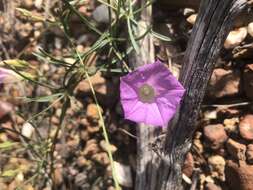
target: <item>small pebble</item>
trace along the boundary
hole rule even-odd
[[[87,117],[92,118],[90,119],[98,120],[99,118],[99,114],[97,109],[97,105],[95,104],[89,104],[87,107],[87,112],[86,113]],[[101,111],[102,111],[102,110],[100,107]]]
[[[244,116],[240,122],[239,125],[239,131],[241,136],[246,140],[253,140],[253,115],[249,114],[245,116]]]
[[[0,119],[12,111],[13,107],[11,104],[3,101],[0,101]]]
[[[122,163],[114,162],[115,169],[116,173],[119,183],[120,184],[123,186],[131,188],[133,185],[133,181],[132,177],[131,170],[130,166],[121,164]]]
[[[253,64],[247,64],[244,69],[243,72],[243,89],[247,97],[252,101],[253,99]]]
[[[22,126],[21,134],[26,137],[29,138],[31,138],[33,134],[35,129],[34,128],[31,123],[27,122]]]
[[[116,152],[117,151],[117,147],[116,146],[112,144],[108,145],[105,140],[102,140],[102,142],[101,140],[99,144],[101,148],[105,151],[109,150],[107,149],[109,148],[112,153]]]
[[[110,163],[110,161],[107,153],[103,152],[101,153],[99,153],[92,155],[92,159],[99,163],[100,164],[104,166],[111,164]]]
[[[93,11],[92,16],[96,22],[97,21],[99,23],[105,23],[105,24],[109,23],[109,14],[108,7],[106,5],[102,4],[98,6],[97,6],[95,10]]]
[[[221,187],[216,185],[217,184],[211,183],[207,183],[205,187],[205,190],[222,190],[222,188]]]
[[[195,23],[197,16],[197,14],[194,14],[190,15],[189,18],[188,16],[186,20],[188,20],[186,21],[193,25]]]
[[[226,49],[230,49],[234,48],[239,45],[243,42],[247,35],[247,29],[246,27],[242,27],[231,31],[227,37],[227,39],[225,41],[224,46]]]
[[[215,124],[213,125],[209,125],[205,126],[203,130],[204,134],[205,137],[208,143],[212,149],[217,149],[221,148],[223,144],[227,139],[228,138],[226,133],[222,124]]]
[[[245,157],[246,149],[246,145],[240,143],[233,140],[234,139],[229,139],[226,144],[227,149],[230,155],[235,159],[239,160],[243,160],[247,159]]]
[[[208,159],[208,163],[210,168],[212,172],[212,177],[216,177],[223,181],[224,179],[225,181],[224,169],[225,171],[225,160],[222,156],[216,155],[212,156],[211,155]]]
[[[193,172],[194,166],[194,162],[192,154],[190,153],[191,152],[187,153],[184,163],[182,171],[187,177],[191,177]]]
[[[253,36],[253,22],[252,22],[250,24],[249,22],[247,29],[248,33],[252,38]]]
[[[223,123],[225,126],[225,128],[226,132],[231,133],[237,133],[238,129],[239,118],[235,117],[237,118],[233,118],[225,119]]]
[[[253,144],[249,144],[247,147],[246,155],[247,159],[247,161],[249,164],[253,164]]]

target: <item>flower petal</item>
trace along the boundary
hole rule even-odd
[[[185,90],[183,89],[172,89],[174,90],[166,91],[168,92],[162,95],[164,96],[156,98],[159,100],[160,98],[163,99],[164,99],[172,105],[173,105],[177,106],[181,100],[185,92]]]
[[[131,107],[127,113],[125,113],[125,118],[139,123],[143,123],[147,125],[158,126],[163,126],[167,124],[167,121],[162,118],[164,117],[162,117],[159,109],[156,103],[149,104],[147,103],[143,103],[136,101],[138,102],[134,105],[136,106]]]
[[[138,96],[136,92],[125,80],[121,78],[120,83],[120,95],[121,99],[125,100],[126,99],[134,99],[138,97]]]
[[[176,112],[176,107],[175,107],[172,105],[168,103],[162,102],[158,102],[157,105],[160,111],[160,113],[164,121],[164,123],[165,123],[169,124],[168,123],[172,118]]]
[[[132,87],[137,91],[140,86],[146,83],[148,83],[148,81],[156,75],[157,71],[158,71],[160,66],[163,66],[160,69],[164,69],[164,66],[168,72],[168,69],[159,61],[155,61],[157,62],[150,64],[146,64],[138,68],[134,71],[125,76],[121,77],[121,79],[127,83],[131,84]]]
[[[168,93],[164,95],[164,97],[157,98],[156,102],[160,111],[162,117],[167,124],[172,118],[176,112],[177,108],[179,105],[182,97],[184,93],[184,90],[172,90],[174,91],[169,91]]]
[[[126,116],[130,114],[133,110],[133,109],[136,105],[138,103],[138,99],[137,98],[135,99],[129,99],[121,100],[121,103],[124,111],[124,115]]]
[[[166,123],[161,115],[160,111],[156,103],[152,103],[154,104],[150,104],[146,107],[147,111],[146,116],[144,123],[149,125],[158,126],[164,126]]]
[[[170,90],[179,89],[184,89],[182,85],[180,83],[166,67],[162,63],[158,63],[156,66],[154,71],[153,72],[155,73],[154,76],[150,77],[147,82],[149,84],[154,87],[155,87],[157,94],[157,96],[162,96],[167,92]]]
[[[147,115],[146,112],[147,111],[146,107],[142,102],[138,101],[137,100],[135,105],[131,107],[131,111],[125,112],[125,118],[138,123],[142,123],[144,122]]]

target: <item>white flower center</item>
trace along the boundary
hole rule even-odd
[[[145,103],[152,103],[154,101],[155,97],[155,91],[153,87],[147,84],[143,84],[138,90],[138,94],[140,101],[144,102]]]

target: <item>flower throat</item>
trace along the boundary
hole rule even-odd
[[[143,84],[138,90],[138,94],[140,101],[144,102],[145,103],[152,103],[154,101],[155,97],[155,91],[153,87],[147,84]]]

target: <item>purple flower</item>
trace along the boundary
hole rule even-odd
[[[0,84],[5,83],[11,83],[20,81],[21,77],[20,79],[20,76],[13,71],[8,69],[2,68],[0,68]]]
[[[155,63],[145,65],[140,67],[136,71],[132,72],[125,76],[121,77],[120,84],[120,91],[121,103],[123,107],[125,118],[136,122],[141,123],[157,126],[166,126],[172,117],[173,117],[185,91],[183,87],[178,81],[164,65],[164,64],[157,60]]]

